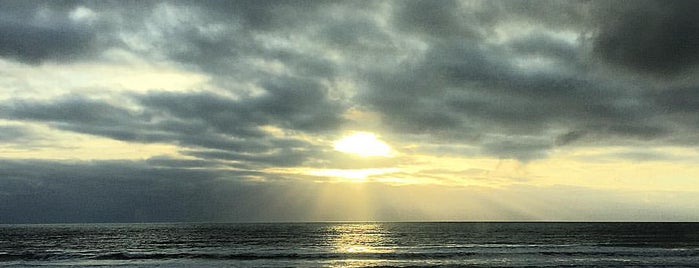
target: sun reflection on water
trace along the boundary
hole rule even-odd
[[[389,240],[386,236],[385,232],[380,224],[372,223],[346,223],[331,226],[329,231],[332,235],[328,238],[331,245],[336,253],[359,254],[357,255],[374,253],[376,254],[394,252],[389,245]]]

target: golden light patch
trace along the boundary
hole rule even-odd
[[[319,176],[339,178],[345,179],[356,180],[366,180],[368,177],[378,175],[396,172],[400,170],[397,168],[375,168],[373,169],[327,169],[313,170],[307,173],[311,174],[309,175]]]
[[[180,69],[175,66],[171,66],[166,63],[156,64],[145,63],[137,59],[123,59],[131,56],[112,53],[115,62],[102,64],[96,63],[81,63],[67,64],[47,63],[37,66],[22,64],[10,61],[0,60],[0,69],[4,73],[0,78],[0,86],[4,89],[0,94],[0,99],[18,98],[49,99],[67,94],[83,94],[93,96],[110,96],[114,93],[123,92],[146,92],[151,90],[180,92],[203,88],[210,79],[207,75]],[[40,77],[43,79],[21,79],[27,77]]]

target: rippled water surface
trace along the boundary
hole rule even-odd
[[[695,223],[297,223],[243,224],[183,224],[98,224],[76,225],[0,225],[0,266],[66,266],[217,267],[394,267],[455,266],[478,267],[635,266],[658,267],[693,266],[699,264],[699,224]]]

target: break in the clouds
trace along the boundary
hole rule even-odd
[[[617,211],[594,199],[611,192],[619,196],[602,200],[617,208],[642,208],[641,194],[687,196],[698,173],[692,166],[699,141],[699,80],[695,79],[699,62],[699,21],[693,13],[697,5],[694,1],[380,1],[373,2],[273,1],[154,1],[132,2],[52,1],[0,1],[0,179],[3,217],[0,222],[186,220],[535,219],[613,219]],[[357,133],[370,133],[386,151],[382,156],[353,155],[335,149],[332,143]],[[656,220],[668,207],[649,205],[650,216],[624,213],[624,219]],[[694,207],[678,198],[671,213],[675,219],[696,219],[699,215],[674,209]],[[337,194],[344,184],[355,185],[360,181],[367,182],[366,193]],[[588,193],[579,201],[561,197],[571,191]],[[530,208],[504,205],[539,198]],[[436,193],[452,187],[467,187],[440,197]],[[457,211],[467,201],[470,213]],[[580,207],[578,212],[563,212],[565,207]],[[410,196],[419,201],[395,202]],[[479,196],[459,199],[459,193]],[[563,205],[545,208],[543,202]]]

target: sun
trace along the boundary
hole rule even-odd
[[[392,155],[392,151],[389,145],[377,138],[375,134],[367,132],[357,132],[346,136],[334,142],[333,146],[335,150],[342,152],[363,156],[375,156],[388,157]]]

